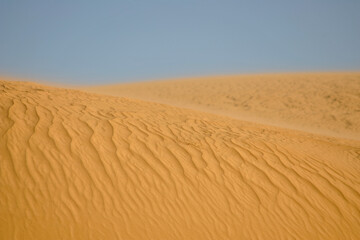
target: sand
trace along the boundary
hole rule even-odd
[[[138,99],[157,102],[224,115],[243,120],[293,129],[331,136],[360,139],[360,72],[356,73],[316,73],[251,75],[229,76],[222,76],[143,82],[136,83],[81,87],[80,89],[92,92],[108,94],[118,96],[125,96]]]
[[[360,74],[354,73],[255,75],[150,82],[144,83],[82,88],[88,92],[67,88],[51,87],[30,82],[0,80],[0,239],[221,239],[360,239],[360,142],[359,138]]]

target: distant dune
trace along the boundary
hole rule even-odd
[[[360,73],[342,74],[256,75],[168,81],[85,88],[84,90],[116,95],[112,96],[63,88],[49,87],[29,82],[0,80],[0,239],[195,239],[360,239]]]
[[[168,104],[235,117],[244,120],[318,133],[333,136],[360,139],[360,72],[358,73],[316,73],[249,75],[208,77],[144,82],[87,87],[81,89],[93,92],[129,97]]]

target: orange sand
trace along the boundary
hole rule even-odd
[[[49,87],[27,82],[0,80],[0,239],[197,239],[360,239],[360,110],[360,73],[338,74],[317,74],[216,77],[207,79],[164,81],[91,88],[86,89],[119,96],[109,96],[62,88]]]

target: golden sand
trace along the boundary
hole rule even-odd
[[[360,73],[303,73],[299,74],[276,74],[256,75],[222,76],[154,81],[100,86],[82,87],[82,90],[119,96],[124,96],[148,101],[152,101],[229,116],[233,118],[270,125],[339,137],[360,139]]]
[[[360,74],[352,73],[333,74],[260,75],[165,81],[86,88],[103,94],[90,93],[78,90],[50,87],[28,82],[1,80],[0,88],[0,239],[110,239],[339,239],[360,239]]]

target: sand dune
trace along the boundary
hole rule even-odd
[[[255,75],[226,76],[180,79],[99,86],[87,87],[82,89],[93,92],[129,97],[146,100],[153,101],[235,117],[244,120],[256,122],[332,136],[360,139],[360,73],[303,73],[299,74],[277,74]]]
[[[229,116],[182,108],[175,104],[208,108],[238,115],[249,105],[248,113],[256,114],[264,110],[262,118],[317,128],[316,121],[320,119],[324,130],[354,136],[359,133],[359,75],[350,74],[342,81],[336,76],[325,81],[322,74],[317,80],[330,96],[329,102],[323,99],[323,92],[307,89],[308,84],[318,85],[306,78],[303,92],[295,81],[278,80],[280,84],[289,84],[288,88],[294,90],[294,100],[289,93],[280,91],[278,85],[272,87],[270,76],[269,90],[259,89],[252,94],[259,102],[247,99],[251,94],[246,95],[230,84],[241,84],[235,80],[206,82],[180,81],[174,84],[142,85],[141,89],[130,85],[113,90],[115,95],[130,88],[129,95],[162,101],[166,104],[45,86],[27,82],[11,81],[0,81],[0,239],[360,239],[360,141],[330,137],[241,120]],[[147,92],[148,88],[155,89],[163,85],[163,92]],[[288,96],[290,106],[283,105],[283,96]],[[325,117],[329,110],[333,111],[335,119]],[[276,103],[270,101],[274,94],[279,94]],[[302,103],[297,102],[302,94],[305,98]],[[250,88],[252,80],[242,86]],[[235,96],[240,98],[238,107],[235,102]],[[278,103],[278,108],[272,109]]]

